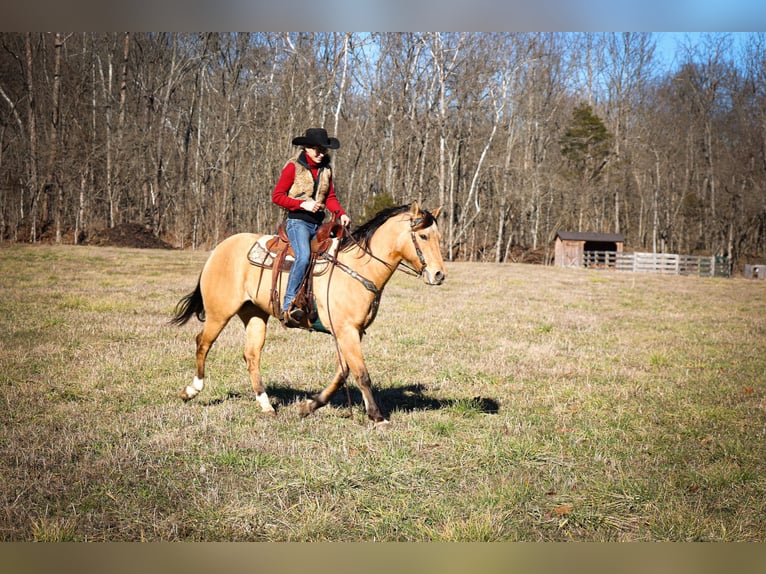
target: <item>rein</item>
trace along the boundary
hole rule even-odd
[[[381,263],[394,273],[397,270],[414,277],[420,277],[427,265],[425,258],[416,238],[416,231],[422,228],[426,218],[421,216],[411,221],[410,226],[411,230],[410,235],[421,266],[420,270],[416,269],[407,262],[402,261],[395,267],[373,254],[370,250],[365,248],[356,238],[349,234],[349,240],[355,245],[364,253],[377,261]],[[341,269],[362,283],[370,291],[379,295],[377,289],[372,282],[362,276],[353,270],[341,263],[333,256],[326,256],[325,259],[330,260],[330,257],[334,257],[334,264],[338,265]]]

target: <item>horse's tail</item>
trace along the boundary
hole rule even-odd
[[[170,321],[171,324],[179,325],[184,325],[192,316],[196,316],[199,321],[205,321],[205,310],[200,285],[200,281],[198,281],[196,288],[191,292],[180,300],[176,306],[173,318]]]

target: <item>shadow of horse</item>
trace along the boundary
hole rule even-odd
[[[499,410],[499,404],[495,399],[484,397],[473,397],[469,399],[438,399],[426,394],[424,385],[418,384],[412,384],[398,387],[386,387],[376,389],[379,405],[385,416],[395,411],[402,412],[425,411],[446,409],[459,404],[467,405],[483,414],[497,414]],[[275,400],[275,409],[279,410],[310,397],[312,393],[293,388],[287,385],[269,385],[269,392],[271,398]],[[350,386],[347,393],[341,388],[331,399],[329,404],[341,409],[347,407],[350,399],[352,407],[363,405],[362,394],[356,386]],[[203,404],[207,406],[217,406],[229,400],[248,399],[256,400],[237,391],[229,391],[225,396],[213,399]]]

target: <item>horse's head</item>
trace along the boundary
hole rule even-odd
[[[429,285],[441,285],[446,277],[440,246],[441,235],[437,225],[437,218],[441,210],[441,206],[432,212],[421,210],[417,201],[411,204],[409,211],[409,239],[405,240],[401,252],[404,259],[418,274],[422,275],[424,282]]]

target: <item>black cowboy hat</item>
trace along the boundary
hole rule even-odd
[[[340,147],[340,143],[338,139],[333,137],[328,137],[327,131],[323,128],[310,128],[305,131],[305,135],[296,137],[292,140],[292,144],[297,146],[316,147],[324,147],[330,149],[337,149]]]

